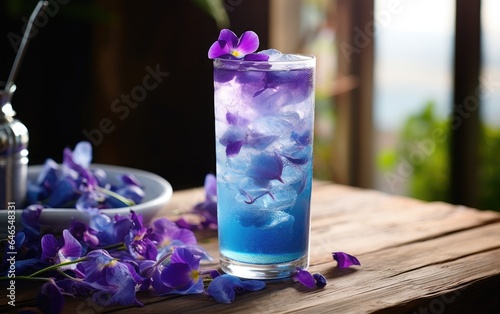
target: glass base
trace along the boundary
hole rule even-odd
[[[304,269],[308,267],[309,260],[308,259],[308,255],[296,260],[284,263],[274,264],[249,264],[233,260],[221,254],[220,259],[220,264],[221,268],[224,272],[241,278],[267,280],[287,278],[291,276],[295,272],[297,267],[303,268]]]

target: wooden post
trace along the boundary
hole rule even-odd
[[[372,187],[373,160],[374,158],[372,148],[373,137],[372,106],[373,80],[373,61],[375,24],[373,16],[374,0],[337,0],[338,28],[337,32],[339,55],[338,75],[347,77],[354,76],[358,82],[357,88],[337,96],[336,101],[337,118],[336,123],[333,166],[334,172],[334,181],[345,184],[363,187]]]
[[[453,113],[451,123],[451,202],[476,207],[477,203],[479,135],[480,128],[479,121],[480,96],[479,85],[479,80],[481,61],[480,37],[481,29],[480,20],[481,0],[456,0],[455,48]]]

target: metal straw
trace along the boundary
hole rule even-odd
[[[27,46],[29,38],[31,34],[32,24],[33,26],[34,21],[42,11],[44,7],[48,6],[48,1],[39,1],[32,14],[31,15],[26,28],[20,45],[18,50],[6,84],[5,87],[5,91],[9,92],[14,84],[15,79],[18,73],[23,56],[24,56],[25,48]]]

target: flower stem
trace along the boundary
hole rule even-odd
[[[84,257],[71,261],[65,262],[49,266],[34,273],[26,277],[34,277],[40,274],[51,270],[58,269],[59,267],[69,265],[78,263],[86,260],[87,259]]]
[[[97,186],[94,188],[99,191],[106,194],[119,200],[125,204],[129,206],[132,206],[137,204],[132,200],[123,196],[108,189],[100,187],[101,186]]]
[[[45,281],[49,282],[54,280],[53,279],[48,277],[41,277],[23,276],[16,276],[15,279],[27,280],[38,281]],[[13,278],[9,278],[4,276],[5,277],[0,277],[0,280],[10,280]]]
[[[121,242],[113,244],[106,246],[98,248],[101,249],[109,251],[111,249],[116,249],[114,248],[121,250],[125,250],[126,248],[124,242]]]

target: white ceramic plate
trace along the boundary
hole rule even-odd
[[[145,197],[141,203],[130,207],[100,210],[102,212],[112,218],[117,214],[125,216],[129,216],[130,209],[143,216],[144,223],[148,223],[153,218],[157,212],[165,207],[171,199],[173,190],[171,184],[163,178],[153,173],[137,169],[101,164],[93,164],[90,168],[101,168],[107,173],[109,182],[116,185],[118,182],[117,175],[128,173],[135,175],[144,186]],[[72,220],[88,223],[88,215],[75,209],[67,209],[47,208],[42,211],[40,219],[41,225],[49,225],[58,230],[68,228]],[[8,214],[7,210],[0,210],[0,236],[4,237],[7,233],[8,223]],[[36,181],[38,174],[43,166],[37,165],[35,166],[30,166],[28,170],[28,180],[32,182]],[[15,223],[17,232],[22,229],[21,216],[23,208],[16,208]]]

